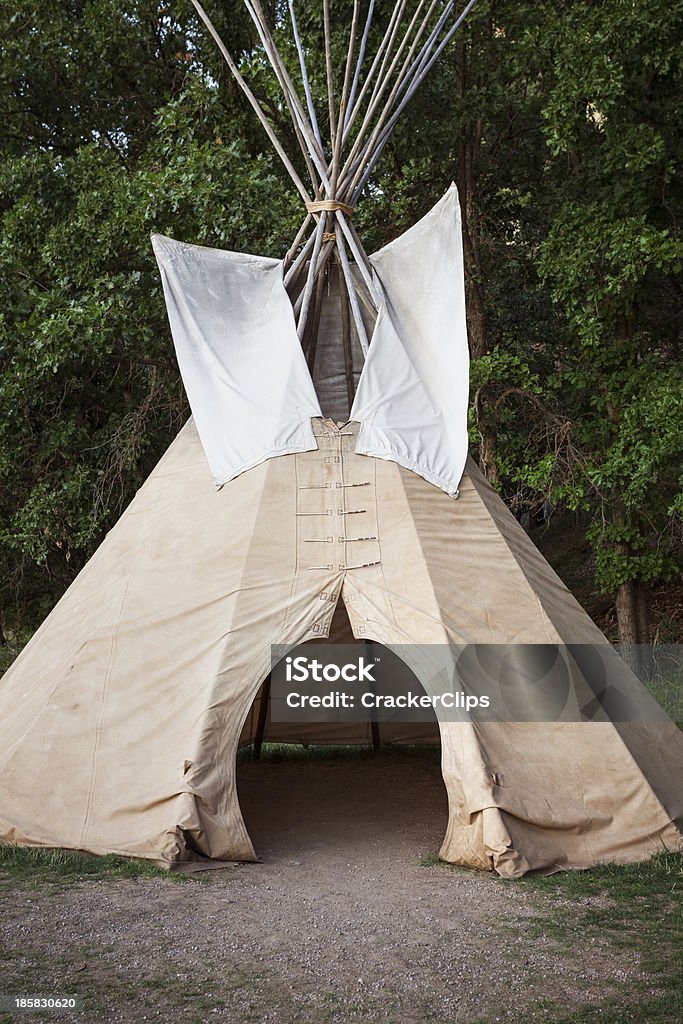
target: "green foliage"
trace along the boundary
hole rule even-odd
[[[679,143],[672,129],[681,77],[673,56],[683,17],[683,6],[656,3],[647,10],[620,0],[602,5],[572,4],[555,34],[555,73],[543,111],[549,148],[556,157],[570,156],[570,170],[557,193],[557,208],[540,251],[539,270],[564,316],[573,345],[553,385],[572,394],[573,414],[580,423],[580,444],[585,453],[582,478],[598,512],[587,534],[596,551],[598,583],[607,591],[634,579],[647,582],[672,575],[676,568],[683,418],[676,276],[680,273],[683,244],[677,232],[676,208],[680,203],[680,188],[675,173],[680,160]]]
[[[384,244],[427,210],[454,179],[464,202],[469,302],[480,293],[485,321],[486,354],[473,365],[470,435],[475,451],[484,436],[493,445],[500,489],[515,510],[534,509],[546,501],[586,513],[600,583],[607,591],[627,581],[668,578],[680,554],[683,497],[680,320],[680,143],[677,132],[681,71],[675,56],[683,18],[683,3],[575,0],[563,5],[525,0],[479,0],[459,41],[449,47],[404,114],[357,210],[356,222],[369,250]],[[74,577],[155,463],[187,414],[149,240],[151,230],[205,244],[281,257],[302,219],[301,204],[267,139],[187,0],[95,0],[42,7],[29,0],[1,0],[0,113],[4,129],[0,146],[0,621],[16,648]],[[292,130],[251,21],[240,1],[208,5],[213,20],[267,105],[288,153],[298,152]],[[326,75],[322,51],[322,4],[296,4],[322,131],[327,132]],[[349,5],[331,2],[335,82],[340,90]],[[294,81],[301,82],[284,3],[267,6]],[[394,4],[380,0],[369,47],[378,46]],[[294,158],[305,181],[305,161]]]
[[[208,72],[203,56],[204,34],[181,7],[174,21],[164,6],[142,1],[125,5],[100,2],[41,15],[32,3],[6,6],[1,14],[7,31],[0,78],[7,87],[0,111],[10,128],[0,149],[0,477],[0,576],[6,628],[29,629],[72,579],[161,454],[187,413],[168,331],[160,282],[148,239],[152,230],[211,245],[281,255],[302,217],[298,203],[262,139],[241,126],[246,116],[240,99]]]
[[[509,3],[481,8],[468,33],[466,89],[459,103],[460,125],[473,139],[464,156],[473,166],[470,202],[475,206],[488,320],[489,351],[472,369],[475,404],[470,417],[470,438],[475,444],[482,430],[495,439],[497,483],[514,507],[534,509],[546,498],[555,506],[590,512],[588,537],[595,551],[597,582],[607,592],[634,579],[645,583],[670,577],[680,565],[683,413],[681,347],[680,139],[675,129],[682,73],[675,56],[683,22],[683,5],[658,2],[646,9],[622,0],[597,5],[577,0],[567,5]]]
[[[647,215],[625,216],[617,209],[609,209],[604,198],[602,202],[580,203],[571,201],[561,208],[543,246],[539,267],[541,274],[552,284],[552,298],[564,307],[571,327],[584,345],[594,349],[593,358],[603,361],[610,357],[610,345],[618,331],[620,319],[634,306],[651,270],[679,273],[683,254],[683,242],[670,237],[668,229],[648,224]]]

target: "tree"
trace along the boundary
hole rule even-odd
[[[624,0],[597,6],[583,2],[529,5],[517,2],[479,3],[449,61],[430,85],[432,109],[442,115],[450,89],[455,124],[432,149],[442,167],[451,166],[461,194],[468,279],[468,322],[472,355],[474,434],[482,468],[509,498],[534,506],[544,497],[559,507],[583,508],[589,517],[588,536],[595,552],[597,584],[615,593],[619,632],[624,643],[648,640],[644,585],[676,572],[681,544],[682,419],[680,325],[680,154],[676,112],[681,83],[676,57],[681,37],[682,6],[657,3],[645,10]]]
[[[589,535],[596,552],[598,581],[606,591],[614,589],[621,641],[635,643],[648,641],[644,584],[674,573],[683,491],[681,457],[683,430],[680,275],[683,246],[676,230],[680,211],[680,140],[676,120],[682,85],[679,51],[683,21],[683,5],[658,2],[643,7],[623,0],[600,4],[572,3],[561,21],[549,24],[544,46],[553,66],[544,106],[545,130],[551,155],[564,171],[554,190],[555,209],[538,265],[566,319],[566,348],[551,387],[569,396],[563,405],[576,425],[585,460],[568,493],[573,506],[590,500],[594,510]]]
[[[153,0],[69,2],[43,7],[26,0],[1,7],[4,46],[0,74],[0,115],[6,129],[0,150],[0,541],[0,574],[5,625],[28,633],[66,587],[157,460],[187,413],[168,330],[159,278],[148,241],[151,229],[225,247],[255,249],[280,255],[297,219],[292,195],[235,88],[223,82],[220,60],[187,4],[170,11]],[[246,54],[253,42],[240,6],[234,3],[219,22]]]
[[[673,572],[680,543],[681,492],[680,311],[676,107],[681,74],[674,60],[681,27],[681,3],[640,6],[621,0],[595,5],[579,0],[562,5],[526,0],[479,0],[459,40],[449,47],[404,114],[367,188],[372,200],[359,204],[356,221],[370,251],[422,216],[454,178],[459,186],[464,218],[473,392],[472,440],[484,469],[516,510],[543,502],[585,509],[600,585],[616,592],[622,637],[642,638],[644,585]],[[45,9],[29,0],[0,0],[3,48],[0,66],[0,354],[0,603],[6,635],[25,638],[84,563],[163,451],[187,413],[148,237],[152,230],[211,245],[282,256],[302,219],[301,205],[267,140],[187,0],[63,0]],[[291,154],[297,151],[279,95],[242,2],[209,4],[215,24],[243,66]],[[325,82],[320,4],[296,5],[323,122]],[[342,73],[349,4],[331,2],[336,74]],[[293,75],[297,76],[285,5],[272,2],[269,11]],[[378,0],[371,49],[388,23],[394,0]]]

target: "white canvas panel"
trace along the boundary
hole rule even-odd
[[[457,190],[453,184],[438,204],[412,228],[370,257],[384,299],[349,419],[362,423],[356,452],[393,461],[413,471],[450,494],[456,496],[467,456],[467,414],[469,379],[469,359],[465,312],[464,273],[460,213]]]
[[[202,444],[217,487],[273,456],[317,449],[310,419],[322,413],[296,332],[292,307],[282,281],[282,261],[187,244],[156,234],[151,239],[161,272],[168,313],[181,373]]]
[[[316,449],[310,418],[323,415],[296,332],[292,306],[284,286],[282,261],[191,245],[154,234],[153,245],[161,269],[170,322],[183,378],[202,443],[217,486],[273,456]],[[397,462],[452,495],[457,495],[467,453],[468,356],[461,229],[457,191],[453,185],[439,203],[413,228],[370,257],[382,303],[349,419],[361,424],[356,452]]]

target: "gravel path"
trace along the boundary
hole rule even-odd
[[[536,932],[541,896],[519,885],[474,872],[419,863],[437,850],[446,823],[446,801],[436,758],[406,754],[389,759],[245,764],[240,769],[240,797],[246,822],[263,862],[206,873],[198,880],[85,881],[74,886],[4,892],[0,933],[0,992],[81,992],[86,1012],[47,1020],[133,1022],[148,1020],[242,1024],[389,1022],[393,1024],[555,1020],[558,1006],[566,1010],[603,999],[620,982],[639,973],[632,954],[616,953],[596,940],[564,950],[552,936]],[[555,1013],[544,1010],[541,1000],[554,1002]],[[44,1019],[24,1014],[25,1022]]]

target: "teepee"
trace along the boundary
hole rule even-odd
[[[640,687],[470,460],[466,462],[467,348],[458,191],[452,186],[426,217],[377,253],[366,255],[353,227],[353,208],[401,111],[472,5],[453,22],[454,3],[418,3],[410,19],[399,1],[372,61],[365,61],[374,4],[369,3],[359,43],[360,2],[354,2],[342,95],[334,99],[327,2],[323,6],[327,42],[330,144],[323,146],[293,7],[289,4],[303,100],[284,65],[258,1],[244,0],[283,90],[313,187],[307,190],[244,79],[199,4],[195,3],[301,192],[308,214],[284,261],[212,249],[153,236],[177,354],[193,415],[116,525],[0,683],[0,839],[143,857],[169,867],[256,857],[236,797],[235,759],[238,746],[268,737],[308,742],[340,739],[333,727],[272,722],[266,700],[272,644],[287,648],[320,638],[369,640],[401,650],[434,647],[460,671],[457,650],[586,646],[603,652],[627,693]],[[648,715],[586,714],[545,721],[522,715],[515,721],[438,718],[449,817],[441,858],[509,875],[647,857],[663,847],[683,849],[683,737],[659,711]],[[423,727],[386,726],[388,739],[421,739]],[[344,742],[370,739],[370,722],[344,726]]]

